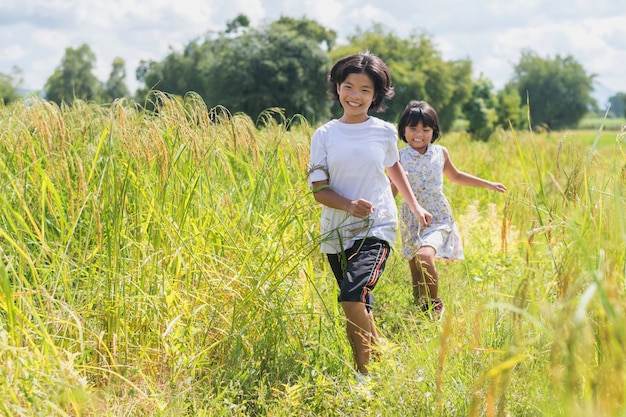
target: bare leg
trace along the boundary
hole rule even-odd
[[[345,301],[341,302],[347,321],[346,328],[353,350],[357,368],[360,373],[367,375],[368,373],[367,366],[369,365],[373,332],[372,333],[373,321],[373,316],[367,312],[364,304],[360,302],[352,302]],[[376,331],[374,326],[374,332]]]
[[[371,339],[371,348],[372,346],[371,352],[372,360],[376,360],[380,358],[378,347],[380,341],[380,337],[378,333],[375,325],[373,313],[370,311],[368,315],[370,321]]]
[[[370,329],[372,340],[372,344],[376,344],[379,339],[379,335],[377,331],[377,329],[375,325],[374,316],[372,312],[371,311],[367,313],[370,321]]]
[[[419,249],[416,256],[409,261],[412,278],[413,292],[413,296],[416,303],[419,303],[422,298],[428,298],[433,299],[438,297],[438,276],[435,265],[435,250],[429,246],[424,246]]]

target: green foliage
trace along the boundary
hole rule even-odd
[[[239,31],[240,29],[249,27],[250,22],[247,16],[243,14],[239,14],[236,18],[231,21],[227,23],[227,27],[225,33],[235,33]]]
[[[209,107],[222,106],[234,113],[243,112],[254,119],[263,113],[265,109],[273,107],[282,108],[288,117],[299,114],[311,120],[325,120],[328,116],[328,98],[326,92],[326,72],[329,66],[328,56],[320,46],[321,42],[331,45],[337,35],[306,19],[298,20],[284,18],[259,29],[252,28],[242,33],[218,35],[215,39],[191,42],[182,53],[172,52],[160,63],[143,63],[140,76],[145,80],[146,89],[141,91],[138,98],[146,95],[151,88],[181,96],[191,91],[200,95]]]
[[[622,117],[626,118],[626,93],[620,92],[609,98],[609,102],[611,107],[610,110],[610,114],[614,117]]]
[[[137,91],[136,100],[142,104],[151,90],[157,90],[181,96],[191,91],[206,97],[205,85],[209,79],[210,74],[207,69],[213,60],[213,49],[210,44],[201,45],[195,39],[187,45],[182,53],[172,51],[162,62],[148,61],[142,61],[136,72],[137,79],[145,83],[146,87]]]
[[[515,67],[515,75],[512,81],[524,101],[528,101],[530,112],[531,121],[534,126],[544,126],[550,129],[557,130],[576,126],[594,102],[591,93],[593,89],[592,83],[594,76],[588,75],[582,66],[571,56],[562,57],[558,54],[554,59],[540,57],[535,53],[529,50],[522,51],[520,62]]]
[[[500,90],[494,95],[493,90],[493,86],[490,80],[482,76],[477,80],[473,81],[473,90],[471,96],[463,105],[462,109],[464,117],[468,122],[467,132],[471,134],[474,139],[486,141],[498,130],[523,129],[528,125],[525,116],[527,106],[521,106],[521,100],[518,91],[507,84],[504,89]]]
[[[87,101],[99,101],[102,96],[102,85],[92,72],[95,66],[96,61],[96,57],[87,44],[84,44],[75,49],[70,47],[66,48],[65,55],[62,59],[61,64],[49,78],[46,82],[45,89],[46,98],[58,104],[65,103],[70,104],[76,99]]]
[[[12,74],[8,74],[0,73],[0,104],[4,103],[6,106],[12,102],[16,101],[20,98],[19,89],[22,82],[21,74],[22,74],[20,69],[14,66]]]
[[[328,116],[328,97],[326,93],[326,73],[329,63],[327,55],[315,40],[298,34],[282,25],[273,25],[261,30],[251,30],[240,36],[231,39],[223,38],[219,40],[219,48],[215,48],[215,59],[208,69],[210,83],[207,84],[205,99],[208,106],[222,105],[234,112],[243,112],[255,118],[268,107],[282,107],[286,115],[300,114],[311,120],[325,120]]]
[[[110,76],[104,86],[104,96],[106,101],[111,102],[119,98],[125,98],[130,97],[130,93],[125,83],[126,74],[125,65],[125,61],[121,58],[118,57],[114,59]]]
[[[503,89],[498,91],[496,95],[497,105],[496,103],[497,125],[507,129],[511,127],[518,130],[524,130],[528,128],[527,113],[527,106],[522,104],[522,101],[518,91],[514,88],[507,84]]]
[[[495,130],[495,126],[497,119],[495,99],[492,92],[493,88],[491,81],[483,77],[473,82],[473,90],[469,100],[464,103],[462,110],[465,117],[469,122],[468,132],[476,139],[487,141],[491,135]]]
[[[473,84],[485,81],[472,79],[472,63],[468,60],[444,61],[431,36],[424,34],[413,34],[406,38],[401,38],[377,24],[366,30],[358,28],[345,45],[336,46],[337,34],[311,19],[282,16],[274,22],[253,29],[246,14],[240,14],[227,23],[224,31],[190,41],[181,51],[172,51],[161,61],[141,61],[135,72],[136,78],[144,85],[134,93],[134,99],[150,110],[154,110],[155,90],[181,97],[190,92],[198,93],[208,107],[222,106],[232,113],[244,112],[255,120],[268,108],[280,108],[288,118],[298,113],[313,123],[341,114],[340,105],[329,102],[326,92],[326,74],[333,61],[347,54],[369,49],[386,61],[391,70],[396,94],[381,117],[394,122],[408,101],[418,98],[430,102],[438,111],[443,131],[450,131],[459,117],[465,117],[475,137],[486,138],[500,128],[524,129],[528,123],[527,101],[532,102],[530,118],[534,125],[557,129],[576,126],[587,111],[595,105],[591,96],[593,75],[587,75],[583,67],[570,56],[542,59],[531,51],[525,51],[515,69],[515,76],[503,90],[480,96],[473,96]],[[101,103],[129,97],[123,59],[115,58],[109,78],[104,84],[98,81],[92,73],[96,58],[87,44],[76,49],[68,48],[61,64],[47,80],[46,93],[48,99],[58,104],[69,103],[76,99]],[[0,74],[0,94],[6,105],[17,98],[16,90],[22,79]],[[609,116],[618,116],[625,112],[621,92],[611,98],[612,112]],[[468,113],[463,114],[462,105]]]
[[[282,16],[276,21],[271,23],[271,26],[276,29],[284,29],[292,32],[293,33],[314,40],[319,44],[326,44],[326,51],[331,51],[335,45],[337,35],[335,31],[324,27],[315,21],[303,17],[299,19],[295,19],[290,17]]]

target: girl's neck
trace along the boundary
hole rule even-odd
[[[425,146],[418,148],[413,148],[415,151],[422,155],[426,153],[432,144],[430,143]]]

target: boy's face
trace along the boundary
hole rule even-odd
[[[344,111],[342,119],[343,123],[360,123],[366,121],[368,117],[368,111],[374,99],[375,89],[373,81],[367,74],[361,73],[350,73],[343,82],[337,85],[337,91],[340,103]]]

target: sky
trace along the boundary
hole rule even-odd
[[[609,97],[618,92],[626,92],[626,0],[437,0],[414,2],[403,0],[158,0],[110,0],[103,2],[88,0],[0,0],[0,73],[11,74],[15,66],[21,69],[24,89],[40,91],[61,62],[67,47],[77,48],[86,43],[96,55],[95,76],[104,82],[108,79],[114,58],[121,57],[126,61],[127,84],[132,93],[140,86],[135,79],[135,72],[141,60],[161,61],[172,51],[179,51],[191,41],[225,29],[226,23],[243,12],[254,27],[274,21],[283,16],[311,19],[337,32],[340,45],[359,28],[367,31],[375,22],[400,37],[423,34],[430,36],[444,60],[470,59],[476,75],[489,78],[498,90],[512,77],[523,50],[530,50],[547,60],[570,55],[585,68],[587,75],[595,74],[593,95],[602,109]]]

